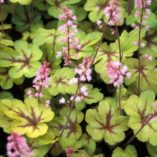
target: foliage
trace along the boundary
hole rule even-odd
[[[157,55],[156,51],[157,47],[157,0],[152,1],[148,0],[66,0],[0,0],[0,113],[0,131],[1,135],[0,148],[0,156],[17,157],[29,157],[24,155],[19,151],[26,152],[28,148],[33,152],[32,157],[42,157],[50,156],[63,157],[67,156],[72,157],[128,157],[147,156],[156,157],[157,137],[157,102],[156,98],[157,92]],[[21,138],[22,140],[12,142],[14,135]]]

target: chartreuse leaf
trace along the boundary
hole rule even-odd
[[[3,44],[3,46],[13,46],[14,44],[15,43],[11,40],[10,40],[8,36],[4,35],[3,36],[1,32],[0,33],[0,38],[1,42],[0,43],[0,48]],[[5,26],[4,27],[5,29]],[[1,30],[1,27],[0,29]]]
[[[85,5],[84,8],[85,10],[90,12],[88,18],[89,16],[89,19],[93,22],[95,22],[100,19],[104,16],[103,10],[107,4],[107,0],[87,0]]]
[[[53,41],[56,40],[56,39],[58,36],[55,30],[54,29],[50,30],[42,28],[38,28],[34,33],[32,37],[33,41],[33,43],[34,43],[40,46],[41,45],[42,45],[46,43],[53,44]]]
[[[50,148],[52,146],[48,145],[40,145],[38,141],[39,140],[33,139],[28,138],[28,140],[29,146],[30,144],[33,151],[33,157],[44,157]]]
[[[128,100],[126,101],[126,105],[124,105],[124,109],[126,113],[129,117],[129,121],[128,126],[133,129],[134,134],[136,134],[142,126],[144,128],[138,133],[136,137],[141,141],[144,142],[148,142],[152,144],[153,145],[157,145],[157,129],[156,112],[154,106],[153,108],[153,104],[155,100],[155,94],[151,91],[145,91],[141,93],[140,97],[139,97],[135,95],[130,96]]]
[[[73,154],[69,156],[71,157],[104,157],[103,154],[95,155],[91,155],[93,156],[86,154],[88,153],[84,150],[78,150],[78,152],[77,153],[73,153]]]
[[[9,1],[13,3],[17,3],[17,2],[23,5],[25,5],[29,4],[32,0],[11,0]]]
[[[22,78],[24,77],[16,79],[11,79],[13,78],[9,77],[8,72],[9,72],[9,68],[0,68],[0,84],[1,88],[5,89],[9,89],[12,88],[12,87],[14,83],[18,85],[22,84],[24,79]]]
[[[129,70],[131,73],[131,77],[125,79],[125,83],[131,87],[136,93],[138,85],[139,72],[140,70],[140,90],[143,91],[149,89],[154,90],[152,91],[157,92],[156,86],[157,84],[157,71],[155,70],[154,70],[157,64],[156,60],[147,60],[141,57],[141,66],[139,70],[139,63],[137,59],[131,58],[125,60],[124,63],[128,66]]]
[[[29,78],[34,76],[40,65],[39,59],[41,59],[42,55],[42,53],[38,46],[34,44],[29,44],[25,41],[21,40],[17,41],[14,43],[15,51],[11,49],[6,48],[1,50],[0,59],[1,64],[0,65],[1,67],[5,67],[12,66],[9,70],[9,72],[8,73],[10,78],[16,79],[20,78],[23,76]]]
[[[121,43],[125,43],[126,44],[121,44],[121,50],[123,54],[123,56],[128,57],[132,56],[134,52],[138,49],[138,35],[137,37],[138,32],[137,30],[133,30],[129,32],[128,33],[125,29],[120,36],[120,41]],[[117,49],[118,51],[118,40],[115,40],[117,41],[109,46],[113,47],[111,48],[116,51]],[[143,31],[142,29],[141,38],[142,39],[144,37],[145,33],[144,29]]]
[[[25,134],[29,137],[32,138],[36,138],[39,136],[46,134],[46,133],[48,129],[47,122],[52,120],[54,116],[54,112],[49,108],[48,108],[43,104],[39,104],[37,100],[33,98],[26,98],[24,102],[24,104],[22,101],[15,99],[4,99],[0,100],[0,104],[2,109],[2,111],[5,116],[6,117],[10,119],[10,129],[12,132],[16,132],[21,134]]]
[[[55,96],[60,93],[63,94],[69,93],[67,94],[74,93],[76,90],[76,85],[71,86],[69,83],[69,82],[73,77],[74,79],[74,70],[66,67],[61,69],[60,69],[56,71],[55,72],[51,77],[51,82],[50,86],[49,91],[53,96]]]
[[[157,157],[157,146],[154,146],[148,143],[147,144],[147,148],[148,152],[151,156],[152,157]]]
[[[85,57],[94,55],[95,50],[94,50],[93,46],[98,43],[101,39],[102,37],[102,33],[98,32],[94,31],[96,32],[91,32],[87,34],[85,32],[81,31],[80,31],[77,36],[80,42],[79,44],[81,45],[81,50],[80,48],[79,53],[73,50],[71,50],[71,57],[74,59],[76,59],[76,53],[78,53],[77,58],[78,59],[84,58]]]
[[[73,147],[74,143],[80,138],[82,134],[82,130],[80,125],[79,125],[82,121],[84,116],[83,113],[75,109],[73,109],[71,113],[70,117],[67,123],[67,125],[62,135],[59,139],[59,142],[64,149],[68,147]],[[65,107],[61,110],[60,110],[58,118],[57,115],[54,120],[50,125],[51,125],[50,127],[54,128],[58,134],[59,136],[62,131],[67,120],[68,114],[69,116],[70,109]]]
[[[85,134],[82,136],[86,139],[85,140],[84,148],[89,155],[91,155],[95,152],[96,148],[96,144],[94,140],[89,136]]]
[[[94,87],[90,84],[86,84],[85,86],[87,87],[88,95],[84,97],[84,102],[85,100],[86,104],[91,104],[96,103],[103,99],[103,95],[98,88],[92,88]],[[78,94],[79,96],[79,93]]]
[[[86,128],[87,131],[89,135],[91,135],[93,140],[99,141],[103,139],[105,142],[111,145],[113,145],[121,141],[125,138],[125,133],[123,132],[127,130],[127,121],[128,121],[126,116],[121,116],[118,110],[118,108],[114,99],[110,98],[107,98],[107,99],[100,102],[97,110],[95,109],[88,109],[86,113],[86,117],[85,119],[88,124]]]
[[[113,152],[112,157],[137,157],[137,153],[135,147],[131,145],[128,145],[125,150],[124,150],[119,147],[116,148]]]

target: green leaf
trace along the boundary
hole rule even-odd
[[[11,120],[10,126],[12,126],[10,128],[12,132],[16,132],[21,134],[25,134],[29,137],[32,138],[36,138],[39,136],[44,135],[47,131],[48,129],[47,122],[52,120],[54,116],[54,113],[50,110],[52,109],[48,108],[43,104],[39,104],[37,100],[33,98],[26,98],[24,102],[24,104],[22,101],[15,99],[4,99],[0,100],[1,107],[4,115]]]
[[[103,139],[104,139],[105,142],[111,145],[113,145],[121,141],[125,138],[125,133],[123,132],[127,130],[127,117],[125,116],[121,116],[119,113],[118,108],[114,99],[109,98],[105,100],[104,100],[99,103],[98,110],[94,109],[88,109],[86,113],[86,117],[85,119],[88,124],[86,129],[89,135],[91,135],[93,140],[99,141]]]
[[[152,157],[157,157],[157,146],[154,146],[148,143],[147,144],[147,149],[149,153],[151,156]]]
[[[16,41],[14,45],[16,51],[15,51],[11,49],[2,49],[0,56],[0,60],[1,64],[0,65],[1,67],[5,67],[12,66],[9,70],[8,74],[10,75],[8,76],[14,79],[17,79],[22,77],[23,76],[27,77],[28,78],[33,77],[38,69],[40,65],[40,63],[38,60],[42,57],[42,53],[38,46],[34,44],[30,44],[30,46],[26,41],[20,40],[18,41]]]
[[[84,85],[86,86],[88,91],[88,95],[84,97],[84,101],[88,104],[91,104],[96,103],[103,99],[103,95],[98,88],[92,88],[94,87],[90,84],[86,84],[88,85]],[[79,93],[78,94],[79,96]]]
[[[82,121],[84,116],[83,113],[75,109],[73,109],[70,116],[69,121],[68,120],[67,125],[62,135],[59,139],[59,143],[61,144],[62,148],[64,148],[73,147],[74,143],[80,138],[82,134],[82,130],[80,125],[79,125]],[[51,124],[51,127],[54,128],[55,128],[56,132],[60,135],[65,124],[67,120],[68,114],[69,116],[70,109],[65,107],[61,110],[60,110],[58,118],[57,115],[54,120]]]
[[[23,5],[27,5],[32,1],[30,0],[11,0],[9,1],[13,3],[17,3],[17,2]]]
[[[56,18],[60,17],[59,16],[62,12],[62,8],[66,7],[70,7],[70,6],[79,2],[81,1],[79,0],[73,0],[59,1],[53,0],[55,1],[48,0],[47,1],[50,5],[50,7],[48,9],[48,14]]]
[[[137,153],[135,147],[131,145],[128,145],[125,150],[124,150],[119,147],[116,148],[113,152],[112,157],[137,157]]]
[[[37,29],[39,25],[41,28],[42,23],[41,21],[41,17],[40,13],[34,8],[32,11],[31,5],[25,6],[18,5],[16,8],[16,16],[13,16],[12,18],[12,22],[17,26],[15,27],[18,32],[23,32],[27,30],[31,30],[34,26],[36,30]],[[22,0],[25,1],[29,1],[27,0]]]
[[[14,83],[18,85],[22,84],[24,80],[23,77],[18,79],[12,79],[11,76],[10,78],[8,74],[9,68],[0,68],[0,84],[1,88],[5,89],[9,89],[12,88],[13,84],[14,86]]]
[[[94,22],[95,22],[100,19],[104,16],[103,10],[107,4],[107,0],[103,1],[105,0],[87,0],[85,4],[84,8],[86,11],[90,11],[89,16],[88,16],[91,21]]]
[[[157,64],[156,60],[154,60],[154,59],[150,61],[143,58],[145,57],[141,56],[141,60],[140,77],[140,91],[148,90],[149,89],[155,91],[153,92],[157,92],[156,88],[155,87],[157,83],[157,71],[155,70],[154,70]],[[128,58],[130,59],[127,59],[123,62],[128,66],[130,73],[131,71],[131,77],[125,79],[125,83],[128,85],[130,85],[130,88],[136,93],[138,86],[139,70],[139,64],[138,60],[133,58]]]
[[[44,29],[45,28],[41,28],[37,29],[34,33],[32,37],[33,41],[33,43],[34,43],[40,46],[41,45],[45,44],[46,43],[52,44],[55,39],[55,37],[56,39],[58,35],[57,34],[55,30],[54,29],[50,30]]]
[[[136,134],[142,126],[144,128],[136,135],[137,139],[143,142],[148,142],[152,144],[153,145],[157,145],[157,140],[156,142],[157,136],[157,130],[156,111],[154,107],[153,106],[154,100],[155,102],[155,94],[151,91],[146,91],[141,93],[140,97],[139,97],[135,95],[130,96],[125,105],[124,104],[124,109],[127,114],[129,117],[129,121],[128,126],[132,129],[133,129],[134,134]]]
[[[51,77],[51,85],[49,89],[50,93],[54,96],[55,96],[60,93],[63,94],[67,94],[65,93],[71,94],[75,92],[76,90],[76,85],[72,86],[69,83],[69,82],[73,77],[74,79],[74,70],[66,67],[61,69],[60,69],[56,71],[55,72]]]

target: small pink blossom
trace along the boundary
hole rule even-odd
[[[71,96],[70,100],[73,101],[75,99],[76,102],[80,102],[84,100],[86,96],[87,98],[88,94],[88,88],[86,86],[82,86],[80,89],[80,90],[76,96]]]
[[[0,4],[4,3],[4,0],[0,0]]]
[[[153,58],[151,55],[145,54],[144,57],[145,60],[147,60],[151,61]]]
[[[63,14],[59,16],[60,20],[64,22],[64,24],[59,27],[59,31],[64,35],[60,37],[60,41],[64,43],[65,43],[65,45],[62,49],[61,53],[57,54],[57,57],[60,57],[62,53],[62,55],[64,60],[64,65],[66,66],[71,64],[70,51],[71,49],[75,49],[77,54],[78,52],[82,47],[79,43],[79,41],[77,37],[76,38],[77,31],[78,33],[77,26],[75,24],[76,16],[74,16],[72,10],[68,9],[69,8],[64,8],[63,10]]]
[[[75,73],[79,75],[79,77],[80,81],[86,82],[84,81],[88,80],[86,81],[91,81],[92,77],[91,75],[92,75],[91,65],[92,59],[91,57],[87,57],[83,59],[82,63],[78,65],[79,66],[75,68]]]
[[[43,97],[42,89],[47,89],[49,87],[50,83],[50,69],[49,64],[46,60],[41,66],[36,73],[36,75],[33,81],[33,86],[35,90],[35,93],[33,93],[33,90],[32,92],[30,88],[27,92],[27,94],[29,97],[33,97],[33,96],[37,98],[39,98]]]
[[[65,98],[61,97],[63,98],[59,99],[59,104],[65,104],[66,101]]]
[[[26,157],[30,156],[29,157],[33,155],[33,151],[32,150],[27,143],[25,138],[20,135],[16,133],[12,133],[9,137],[8,135],[7,141],[8,141],[6,146],[7,152],[8,157]]]
[[[104,13],[108,20],[108,24],[111,25],[117,25],[121,22],[120,15],[120,10],[121,12],[119,5],[119,1],[117,0],[111,0],[111,2],[105,7],[104,12]]]
[[[140,18],[142,15],[142,19],[141,24],[147,31],[149,28],[149,27],[146,22],[146,21],[150,15],[151,14],[150,7],[152,1],[150,0],[134,0],[135,17],[138,18]],[[140,24],[136,23],[138,24],[133,24],[132,27],[138,30],[139,26],[138,25]],[[144,11],[141,11],[142,10]]]
[[[114,83],[112,84],[116,87],[118,87],[123,83],[124,79],[125,76],[129,77],[130,75],[130,73],[128,73],[128,68],[125,64],[123,67],[119,61],[115,62],[108,62],[106,65],[107,74],[110,80],[110,83]]]

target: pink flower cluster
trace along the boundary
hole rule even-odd
[[[147,19],[150,15],[151,14],[150,7],[152,0],[134,0],[135,15],[136,18],[138,18],[142,16],[142,18],[141,25],[145,27],[145,29],[147,29],[148,31],[149,27],[148,25],[147,27],[146,21]],[[139,30],[139,25],[138,25],[134,23],[133,22],[132,27],[133,27],[138,30]]]
[[[38,71],[37,70],[36,76],[33,81],[33,86],[35,89],[35,94],[32,94],[34,93],[30,90],[26,93],[31,97],[35,96],[36,97],[38,98],[43,96],[42,89],[47,89],[49,87],[50,83],[50,79],[49,74],[50,76],[50,69],[49,64],[46,60],[41,66]]]
[[[107,5],[103,11],[108,20],[108,24],[112,26],[113,25],[117,25],[121,22],[120,17],[120,10],[121,12],[119,5],[119,0],[111,0],[111,2]]]
[[[12,133],[9,137],[8,135],[7,141],[8,141],[6,146],[7,152],[7,156],[10,157],[26,157],[30,156],[29,157],[33,155],[33,151],[32,150],[27,143],[25,138],[20,135],[16,133]]]
[[[86,86],[82,86],[80,89],[79,93],[75,96],[77,97],[73,96],[71,96],[70,100],[73,101],[75,99],[76,102],[82,102],[80,101],[84,100],[84,98],[88,96],[88,88]]]
[[[4,0],[0,0],[0,4],[5,2],[4,1]]]
[[[61,42],[65,42],[66,43],[66,47],[63,47],[62,52],[59,52],[60,57],[62,54],[65,64],[65,65],[69,65],[71,64],[70,55],[70,49],[76,49],[74,50],[79,51],[81,48],[81,44],[80,46],[79,41],[77,37],[76,38],[77,31],[78,33],[77,26],[78,25],[74,24],[74,23],[76,19],[76,16],[74,16],[72,10],[68,9],[69,8],[64,8],[63,10],[63,14],[59,16],[59,19],[62,21],[64,21],[64,24],[59,27],[59,30],[64,36],[60,38]]]
[[[110,84],[111,83],[116,87],[118,87],[123,83],[124,79],[125,76],[129,77],[130,75],[129,71],[128,73],[128,68],[125,64],[123,67],[119,61],[116,62],[108,62],[106,65],[107,74],[110,80]]]
[[[91,57],[87,57],[83,59],[82,63],[78,65],[79,66],[75,68],[75,74],[78,74],[79,76],[80,81],[84,82],[84,81],[88,80],[86,81],[91,81],[92,77],[91,75],[92,73],[91,65],[92,59]]]

